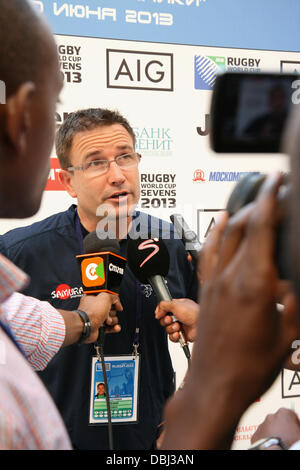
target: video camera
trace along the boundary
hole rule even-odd
[[[256,73],[225,73],[218,76],[215,83],[212,97],[210,114],[211,118],[210,144],[212,149],[217,153],[266,154],[282,152],[282,144],[285,128],[294,106],[300,103],[300,80],[296,74]],[[281,279],[291,279],[291,275],[287,250],[290,245],[289,241],[290,227],[289,204],[290,185],[288,174],[286,176],[278,197],[278,216],[279,220],[277,240],[275,255],[276,263]],[[228,200],[226,210],[232,215],[255,199],[267,175],[256,173],[250,173],[238,182]]]

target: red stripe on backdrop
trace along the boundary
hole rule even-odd
[[[64,191],[65,189],[60,183],[58,178],[58,174],[60,170],[60,166],[57,158],[51,158],[50,161],[50,170],[48,180],[45,189],[45,191]]]

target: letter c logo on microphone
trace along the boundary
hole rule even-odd
[[[86,268],[86,269],[85,273],[87,278],[92,281],[95,281],[98,277],[98,275],[96,273],[98,266],[96,263],[90,263]]]
[[[82,281],[84,286],[87,287],[98,286],[102,286],[105,282],[105,277],[104,262],[103,258],[99,257],[89,258],[83,259],[81,266]]]

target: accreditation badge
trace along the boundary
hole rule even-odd
[[[108,388],[109,404],[112,423],[132,423],[137,422],[138,388],[139,384],[139,370],[140,356],[128,355],[130,356],[121,356],[105,357],[105,365]],[[102,363],[97,357],[93,357],[92,364],[90,403],[89,424],[93,425],[98,424],[108,424],[107,397],[102,367]]]

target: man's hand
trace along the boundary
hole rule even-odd
[[[182,329],[186,340],[190,342],[194,341],[196,334],[196,325],[199,312],[199,305],[190,299],[183,298],[181,299],[174,299],[171,301],[161,301],[156,308],[155,313],[155,318],[159,320],[161,325],[165,328],[170,340],[175,342],[179,341],[179,331]],[[175,323],[170,315],[170,313],[174,315],[178,321]]]
[[[95,296],[91,295],[84,295],[81,299],[78,309],[86,312],[89,316],[92,327],[92,333],[86,343],[91,343],[97,340],[99,332],[99,328],[103,325],[107,327],[105,331],[108,333],[118,332],[122,329],[118,323],[118,318],[116,315],[118,311],[122,311],[122,306],[118,296],[106,293],[101,293]]]
[[[117,311],[118,312],[122,311],[122,306],[118,297],[114,295],[106,293],[101,293],[97,295],[84,295],[81,299],[78,309],[86,312],[90,319],[92,330],[90,337],[86,341],[86,343],[91,343],[97,340],[99,332],[99,328],[104,324],[106,327],[105,331],[108,333],[117,333],[122,329],[118,323]],[[64,319],[66,330],[65,339],[62,346],[67,346],[78,342],[81,336],[83,329],[83,323],[77,312],[71,311],[59,310]]]
[[[256,431],[253,435],[251,439],[251,443],[253,444],[257,441],[263,438],[274,437],[280,438],[285,447],[288,448],[300,439],[300,422],[298,416],[294,412],[290,410],[285,408],[280,408],[276,413],[267,415],[263,423],[258,427]],[[273,446],[269,449],[272,450]]]
[[[166,432],[161,449],[216,449],[229,448],[237,425],[242,414],[257,397],[262,395],[275,379],[288,354],[291,343],[299,334],[299,323],[296,312],[290,299],[283,298],[284,313],[278,312],[276,305],[279,279],[277,269],[274,262],[277,224],[277,198],[282,176],[276,175],[267,179],[255,201],[242,209],[228,220],[224,217],[215,230],[211,231],[201,256],[201,277],[204,281],[201,287],[200,297],[201,313],[198,318],[197,329],[197,337],[194,343],[191,365],[183,390],[175,395],[166,409]]]
[[[200,294],[201,314],[198,324],[199,335],[197,360],[201,365],[202,375],[209,377],[219,371],[223,378],[225,372],[229,381],[235,382],[242,391],[246,406],[250,404],[271,384],[283,363],[293,339],[297,337],[298,329],[297,314],[289,298],[283,298],[282,302],[285,306],[284,314],[279,313],[276,308],[276,304],[280,282],[275,264],[275,239],[277,223],[277,196],[282,176],[278,175],[267,179],[256,201],[245,207],[229,219],[225,227],[212,233],[202,256],[203,263],[204,281]],[[204,354],[204,345],[208,353]]]

